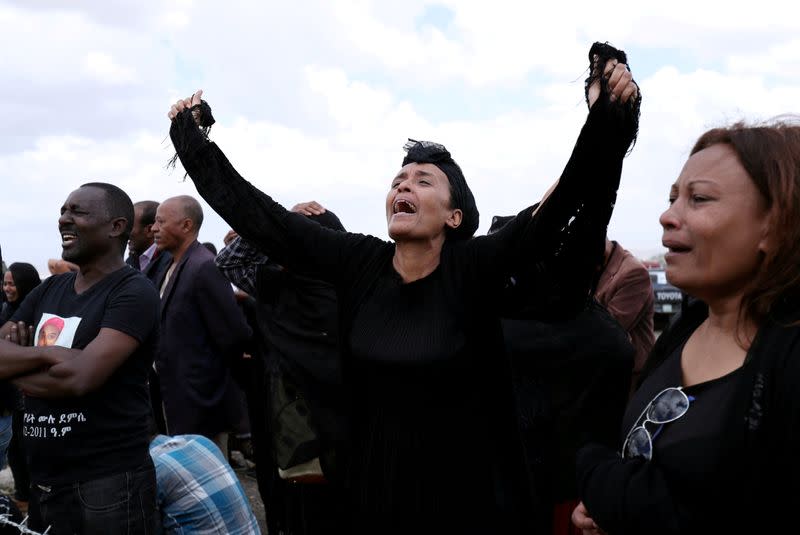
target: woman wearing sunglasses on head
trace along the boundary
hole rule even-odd
[[[326,229],[299,214],[293,214],[244,180],[196,125],[210,126],[209,108],[197,94],[172,106],[170,135],[185,169],[206,201],[243,237],[283,266],[334,285],[339,302],[344,379],[351,397],[352,436],[343,478],[354,533],[530,533],[533,514],[513,403],[510,373],[504,354],[500,322],[502,290],[510,275],[535,278],[545,287],[559,289],[561,307],[577,313],[586,303],[594,274],[602,259],[605,231],[616,196],[623,160],[636,135],[640,97],[621,52],[597,44],[592,75],[587,85],[588,117],[560,181],[537,210],[526,208],[501,230],[490,236],[472,237],[478,226],[478,208],[459,166],[443,146],[428,142],[410,142],[400,170],[391,178],[384,206],[390,240]]]
[[[697,299],[658,341],[645,368],[641,384],[628,406],[623,422],[621,454],[596,445],[585,447],[578,455],[578,481],[583,501],[573,513],[573,523],[587,534],[671,534],[736,532],[757,533],[797,532],[797,526],[784,515],[800,505],[800,245],[800,123],[793,119],[755,126],[740,123],[708,131],[700,137],[670,193],[670,206],[661,216],[669,282]]]

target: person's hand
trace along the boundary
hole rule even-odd
[[[55,275],[70,272],[77,272],[81,269],[76,264],[60,259],[48,259],[48,269],[52,275]]]
[[[227,246],[235,239],[238,237],[238,233],[233,230],[229,230],[224,237],[223,240],[224,245]]]
[[[638,94],[638,86],[633,80],[632,75],[625,63],[620,63],[615,59],[607,60],[604,70],[603,78],[607,80],[608,89],[610,93],[609,98],[612,102],[619,101],[626,104],[631,98],[635,100]],[[601,90],[601,83],[599,77],[590,86],[588,90],[588,101],[590,109],[600,96]]]
[[[589,513],[584,504],[580,502],[573,512],[571,516],[572,523],[579,529],[582,531],[582,535],[607,535],[594,521],[589,515]]]
[[[48,367],[54,366],[73,359],[81,354],[81,350],[56,346],[51,346],[46,348],[43,348],[42,357]]]
[[[174,120],[179,113],[185,109],[193,107],[200,104],[203,91],[201,88],[191,96],[185,99],[179,100],[173,105],[171,107],[168,113],[169,120]],[[196,110],[196,114],[193,110],[193,116],[199,127],[200,121],[199,110]]]
[[[11,325],[10,333],[6,335],[6,340],[12,343],[22,346],[29,346],[33,345],[34,335],[33,337],[34,326],[27,326],[24,321],[20,321]]]
[[[326,209],[321,205],[315,201],[305,202],[296,204],[291,210],[292,212],[299,213],[306,216],[316,216],[325,213]]]

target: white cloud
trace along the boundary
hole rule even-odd
[[[86,72],[92,77],[103,83],[113,85],[123,85],[132,84],[137,82],[137,77],[133,69],[119,64],[107,53],[92,51],[85,55],[84,67]]]
[[[536,200],[563,168],[585,115],[581,83],[591,40],[606,39],[631,51],[645,97],[639,144],[627,161],[611,232],[627,247],[643,254],[659,248],[658,214],[695,138],[706,128],[742,118],[759,119],[797,110],[796,89],[800,60],[799,19],[780,15],[779,4],[769,1],[747,10],[729,1],[723,11],[713,4],[681,1],[622,12],[592,3],[550,3],[546,15],[537,3],[458,0],[391,2],[365,1],[252,2],[232,0],[223,6],[185,1],[104,3],[91,1],[0,4],[2,60],[3,82],[0,86],[0,181],[2,185],[0,235],[6,260],[31,260],[43,268],[46,258],[59,253],[55,219],[66,194],[82,182],[99,179],[120,185],[136,200],[194,192],[179,170],[169,174],[162,168],[171,154],[165,115],[170,102],[203,86],[219,122],[211,132],[243,175],[288,205],[314,197],[332,207],[350,229],[385,236],[383,201],[387,185],[402,160],[401,147],[407,136],[444,142],[462,166],[476,194],[486,229],[490,215],[513,213]],[[430,6],[443,6],[453,12],[446,29],[421,20]],[[201,237],[220,243],[227,226],[210,214]],[[467,104],[482,112],[478,120],[449,101],[455,87]],[[445,110],[436,118],[420,111],[431,108],[429,98]],[[497,95],[531,95],[504,102]]]
[[[800,39],[792,39],[792,40],[780,43],[771,47],[767,50],[756,53],[752,52],[729,57],[726,62],[729,72],[753,75],[767,75],[788,81],[800,79],[800,71],[797,67],[800,63]]]

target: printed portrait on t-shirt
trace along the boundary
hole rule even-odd
[[[56,346],[71,348],[78,326],[82,319],[77,317],[64,318],[48,313],[44,313],[36,329],[35,338],[37,346]]]

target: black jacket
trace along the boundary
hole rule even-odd
[[[231,379],[229,369],[231,359],[240,357],[252,333],[240,308],[236,303],[231,286],[214,264],[214,255],[196,241],[185,253],[177,265],[165,289],[161,302],[160,339],[156,359],[168,429],[171,434],[193,433],[212,436],[227,429],[225,398]],[[163,278],[155,285],[160,288]]]
[[[800,414],[800,315],[800,306],[794,304],[781,306],[759,330],[737,378],[735,401],[719,412],[725,427],[724,458],[718,461],[733,467],[717,483],[718,492],[701,502],[687,503],[681,489],[670,487],[658,464],[637,459],[624,460],[612,449],[597,445],[588,446],[579,452],[577,468],[581,496],[594,520],[610,534],[667,533],[714,533],[735,532],[750,533],[774,533],[794,530],[786,521],[786,513],[800,507]],[[658,339],[643,373],[645,378],[683,343],[707,316],[707,309],[702,302],[696,302]],[[662,513],[666,511],[679,511],[680,515]]]

